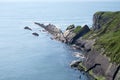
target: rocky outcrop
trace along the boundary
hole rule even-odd
[[[76,33],[73,32],[74,29],[69,29],[71,30],[66,30],[63,35],[64,35],[65,39],[66,37],[66,42],[69,43],[71,43],[71,40],[74,39],[72,38],[76,36]]]
[[[70,42],[71,44],[75,43],[77,39],[81,37],[90,31],[89,27],[86,25],[84,26],[79,30],[81,31],[77,31],[79,32],[74,36]]]
[[[66,30],[70,30],[75,28],[75,25],[73,24],[69,26],[68,26]]]
[[[70,65],[72,67],[78,67],[78,65],[82,62],[79,60],[75,60],[71,62]]]
[[[67,43],[71,44],[75,43],[77,39],[84,35],[88,32],[90,31],[89,27],[86,25],[81,28],[78,32],[79,33],[75,33],[75,29],[76,29],[74,25],[72,25],[68,26],[65,32],[62,32],[61,29],[58,28],[54,25],[50,24],[46,25],[35,22],[35,24],[36,24],[40,26],[53,35],[54,39],[61,41],[65,43]]]
[[[77,58],[84,59],[85,59],[85,57],[82,53],[76,52],[74,52],[73,56]]]
[[[62,31],[60,30],[62,29],[57,28],[55,25],[51,24],[46,25],[35,22],[35,24],[40,26],[50,33],[51,34],[52,34],[54,39],[61,41],[65,43],[66,41],[65,37],[64,36]]]
[[[95,43],[96,40],[95,39],[91,40],[87,40],[82,38],[81,36],[75,43],[75,44],[81,48],[81,50],[88,52],[91,51],[92,48]]]
[[[99,30],[99,29],[104,27],[107,26],[108,23],[108,25],[112,23],[111,22],[115,20],[115,17],[117,19],[119,15],[120,11],[116,11],[118,12],[96,12],[93,17],[93,28],[92,26],[93,30]]]
[[[53,35],[61,34],[63,32],[61,30],[54,25],[50,24],[46,25],[35,22],[35,24],[39,25],[40,26],[46,30]]]
[[[25,25],[24,29],[29,30],[33,31],[32,30],[30,27],[26,26]]]
[[[64,37],[66,38],[67,42],[67,43],[72,44],[74,44],[76,41],[77,40],[84,35],[90,31],[89,27],[86,25],[82,27],[79,26],[75,27],[73,26],[75,25],[72,25],[68,26],[68,27],[64,33]],[[80,30],[77,30],[78,29]]]
[[[32,34],[32,35],[37,36],[39,36],[39,34],[35,32],[33,33]]]

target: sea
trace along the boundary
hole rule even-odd
[[[70,46],[55,40],[50,39],[51,35],[50,34],[46,32],[42,32],[42,28],[34,24],[34,22],[37,22],[47,24],[53,24],[55,25],[64,31],[65,31],[66,27],[72,24],[77,25],[75,26],[80,25],[82,26],[86,24],[90,27],[92,27],[92,22],[93,14],[98,11],[120,11],[120,2],[116,2],[112,1],[113,2],[1,2],[0,5],[0,80],[88,80],[90,79],[81,72],[71,68],[69,64],[71,63],[71,61],[78,59],[73,56],[74,51],[75,52],[82,52],[72,49]],[[32,30],[33,31],[25,30],[24,29],[25,26],[29,26]],[[36,32],[40,35],[37,37],[32,35],[33,32]]]

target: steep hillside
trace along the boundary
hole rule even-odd
[[[114,62],[118,64],[120,63],[120,57],[119,59],[120,55],[120,12],[98,12],[94,15],[94,19],[93,19],[94,21],[93,28],[96,35],[93,37],[97,37],[98,38],[96,42],[95,47],[99,48],[97,49],[104,48],[104,50],[103,54],[104,54],[109,57],[110,57],[110,61]]]
[[[97,63],[101,64],[101,66],[97,67],[94,69],[93,68],[93,72],[98,76],[102,76],[105,77],[105,80],[114,80],[114,79],[116,76],[117,73],[117,78],[116,80],[118,80],[118,78],[120,78],[118,70],[120,68],[118,68],[120,64],[120,11],[116,11],[118,12],[96,12],[93,17],[93,26],[90,32],[89,32],[85,35],[84,35],[82,39],[78,40],[78,42],[80,45],[83,44],[83,41],[87,41],[84,44],[84,49],[86,45],[89,46],[89,43],[92,41],[94,41],[94,45],[91,47],[91,51],[87,52],[86,57],[87,57],[87,61],[86,59],[83,64],[84,64],[85,67],[89,69],[92,66]]]

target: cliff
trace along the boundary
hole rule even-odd
[[[92,66],[97,63],[101,64],[102,65],[95,68],[92,70],[94,75],[105,77],[101,80],[119,80],[120,78],[119,68],[118,68],[120,64],[120,43],[119,41],[120,37],[119,33],[120,35],[120,13],[119,11],[117,12],[96,12],[93,17],[93,25],[92,29],[89,33],[84,36],[83,35],[83,39],[79,40],[79,44],[80,44],[84,43],[82,41],[88,40],[88,42],[83,45],[90,43],[90,41],[94,41],[94,43],[90,48],[91,50],[84,55],[86,55],[86,59],[83,63],[83,65],[89,69]],[[113,78],[117,77],[116,78],[116,79]]]

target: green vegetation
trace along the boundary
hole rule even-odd
[[[76,34],[80,32],[81,28],[81,26],[77,26],[74,30],[74,34],[75,32]]]
[[[105,77],[101,76],[97,76],[92,72],[94,71],[90,71],[89,74],[93,76],[95,79],[100,80],[106,80]]]
[[[88,70],[87,69],[86,67],[81,64],[83,63],[79,63],[78,69],[84,71]]]
[[[104,48],[104,50],[103,54],[104,54],[109,57],[110,57],[110,61],[113,62],[118,63],[116,64],[120,64],[120,57],[119,59],[120,55],[120,11],[116,12],[97,12],[96,15],[100,15],[101,16],[99,20],[97,21],[99,25],[100,23],[101,28],[98,30],[89,32],[88,34],[83,37],[86,38],[88,37],[92,39],[96,39],[97,40],[95,45],[94,46],[100,49],[103,48]]]
[[[100,80],[106,80],[105,77],[101,76],[97,76],[93,73],[92,69],[90,72],[89,70],[89,74],[95,78],[95,79]],[[88,69],[86,67],[81,64],[83,63],[80,63],[78,67],[79,70],[86,71]]]
[[[75,25],[73,24],[71,25],[69,25],[66,30],[69,30],[75,28]]]

